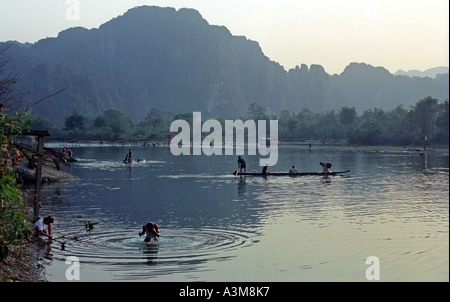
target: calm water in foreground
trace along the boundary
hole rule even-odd
[[[324,179],[320,176],[282,177],[232,176],[231,172],[237,169],[237,156],[173,156],[167,147],[151,148],[133,147],[134,157],[144,160],[127,167],[121,162],[129,147],[73,147],[74,156],[79,160],[66,170],[78,176],[80,180],[45,185],[41,216],[51,215],[55,216],[54,233],[66,236],[40,250],[48,281],[66,281],[67,256],[77,256],[80,261],[80,281],[366,281],[367,258],[372,255],[379,259],[380,281],[449,281],[449,156],[423,156],[419,155],[329,151],[312,151],[291,147],[280,148],[278,164],[268,171],[288,171],[293,164],[301,171],[320,171],[319,161],[333,162],[332,170],[352,170],[347,174]],[[158,244],[147,244],[137,235],[142,225],[148,222],[158,223],[162,235]],[[245,156],[249,171],[260,172],[258,156]],[[99,222],[91,233],[85,233],[83,220]],[[76,235],[81,236],[79,241],[71,240]],[[66,241],[64,251],[59,244]]]

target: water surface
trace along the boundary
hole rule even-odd
[[[232,176],[231,172],[237,169],[237,156],[173,156],[166,147],[133,147],[134,157],[142,160],[126,167],[121,161],[130,147],[72,147],[78,161],[67,168],[69,172],[79,176],[80,180],[46,185],[41,216],[49,214],[55,216],[54,231],[65,235],[65,239],[60,239],[41,251],[48,281],[66,281],[66,257],[76,255],[80,260],[80,281],[366,281],[366,257],[375,256],[380,259],[380,281],[448,281],[449,156],[420,156],[407,153],[399,154],[304,150],[298,147],[280,147],[278,164],[271,171],[288,171],[293,164],[303,172],[320,171],[319,161],[333,162],[332,170],[352,170],[347,174],[324,179],[320,176],[278,177]],[[148,222],[158,223],[161,233],[159,244],[146,244],[138,234],[141,226]],[[258,156],[245,156],[249,171],[260,171]],[[91,233],[86,233],[82,223],[87,220],[98,223]],[[60,242],[65,242],[65,249],[61,250]],[[71,240],[76,234],[80,241]]]

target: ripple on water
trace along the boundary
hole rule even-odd
[[[138,237],[135,231],[129,231],[93,232],[87,235],[83,235],[79,241],[66,240],[65,251],[59,250],[54,252],[54,259],[64,260],[68,255],[76,255],[84,265],[93,264],[103,266],[103,270],[117,272],[117,278],[124,280],[133,280],[139,277],[150,278],[149,269],[155,274],[159,276],[174,273],[187,273],[193,270],[207,269],[205,265],[208,261],[226,261],[234,257],[233,250],[250,246],[259,241],[254,238],[258,235],[247,231],[234,231],[204,228],[200,229],[181,228],[179,229],[165,230],[157,243],[147,243],[143,241],[144,237]]]
[[[110,171],[114,171],[125,168],[125,164],[119,160],[107,160],[85,159],[78,159],[77,166],[82,168],[96,170]],[[164,164],[164,161],[152,160],[142,160],[138,162],[137,161],[133,163],[133,167],[149,167],[155,165]]]

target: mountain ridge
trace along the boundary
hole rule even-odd
[[[354,106],[360,111],[378,107],[388,109],[401,105],[408,106],[429,95],[439,99],[448,99],[448,79],[412,78],[394,75],[382,67],[374,67],[365,63],[350,63],[340,75],[329,75],[321,65],[312,65],[308,68],[305,64],[287,70],[278,63],[271,60],[264,54],[258,42],[250,40],[243,36],[233,36],[225,26],[210,25],[196,10],[142,6],[134,8],[94,29],[77,27],[61,31],[56,38],[46,38],[25,47],[16,44],[11,46],[11,63],[23,78],[18,87],[19,91],[30,92],[29,99],[38,100],[70,84],[66,91],[36,106],[33,110],[37,117],[48,119],[57,124],[63,123],[64,119],[75,111],[85,114],[96,115],[108,109],[120,109],[136,121],[140,120],[153,108],[179,113],[201,111],[205,117],[237,117],[246,115],[249,104],[258,103],[269,113],[278,114],[284,109],[295,113],[304,108],[319,112],[338,109],[344,106]]]
[[[436,66],[438,67],[434,67],[424,70],[425,71],[415,70],[407,70],[409,71],[399,70],[393,74],[395,75],[403,75],[413,77],[426,77],[435,78],[439,75],[448,74],[449,72],[449,67],[441,66]]]

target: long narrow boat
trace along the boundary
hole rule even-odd
[[[265,175],[261,173],[253,173],[249,172],[245,173],[240,173],[237,171],[233,172],[232,174],[236,176],[242,175],[246,176],[290,176],[294,177],[299,176],[329,176],[338,175],[350,172],[350,170],[346,170],[344,171],[339,171],[319,172],[300,172],[296,174],[294,174],[287,172],[271,172],[270,171],[268,175]]]

